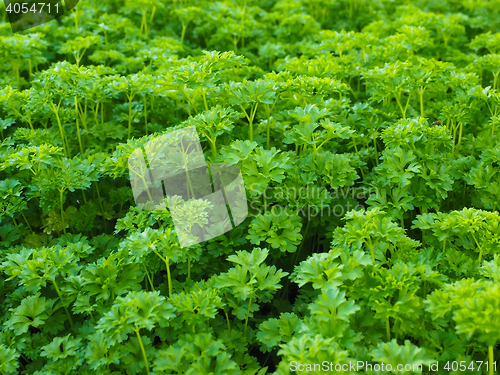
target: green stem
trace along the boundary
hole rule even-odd
[[[18,233],[21,234],[19,227],[17,223],[17,222],[13,216],[11,218],[14,224],[14,226],[15,226]]]
[[[421,116],[423,119],[424,115],[424,107],[423,98],[426,87],[427,86],[424,86],[419,88],[420,106]]]
[[[266,138],[267,142],[266,144],[266,148],[269,149],[270,145],[270,121],[271,113],[273,110],[279,98],[279,95],[281,94],[278,94],[271,107],[269,107],[269,104],[266,104],[266,106],[268,117],[267,115]]]
[[[195,196],[190,178],[189,173],[187,162],[187,155],[186,151],[182,142],[181,143],[182,155],[184,163],[185,169],[186,178],[188,187],[192,195],[192,198],[195,198]]]
[[[127,94],[129,101],[129,106],[128,131],[128,138],[126,139],[130,139],[132,127],[132,105],[133,95],[129,96]]]
[[[61,303],[62,303],[67,316],[70,323],[70,326],[73,327],[73,322],[65,303],[62,297],[61,293],[55,280],[54,278],[52,281],[52,282],[61,301]]]
[[[253,141],[253,122],[257,109],[259,103],[257,102],[255,105],[255,107],[250,109],[250,116],[245,109],[241,104],[240,107],[244,113],[244,114],[247,119],[249,123],[249,140],[252,141]]]
[[[244,336],[246,336],[247,329],[248,323],[250,312],[251,304],[253,295],[253,291],[250,296],[248,304],[246,317],[245,321],[244,332]]]
[[[60,204],[61,218],[61,222],[64,234],[66,234],[66,227],[64,219],[63,199],[64,188],[59,190],[60,194]]]
[[[476,244],[480,250],[479,259],[479,263],[481,262],[482,256],[482,248],[479,244],[475,236],[474,237],[474,233],[471,232],[471,233]]]
[[[76,120],[77,135],[80,149],[81,154],[83,154],[83,149],[81,137],[79,125],[79,121],[77,117]],[[75,107],[78,112],[78,105],[77,98],[75,95]]]
[[[258,106],[259,103],[257,102],[252,112],[251,111],[250,127],[250,131],[251,137],[250,141],[253,141],[253,123],[256,113]]]
[[[390,324],[389,318],[387,318],[386,323],[386,328],[387,340],[390,341],[391,341],[391,337]]]
[[[89,130],[88,129],[86,125],[87,113],[88,104],[88,100],[86,98],[85,100],[84,109],[82,110],[83,118],[86,120],[82,121],[82,123],[84,126],[85,130]]]
[[[173,290],[172,285],[171,274],[170,272],[169,261],[168,257],[164,257],[167,270],[168,286],[169,293],[169,297],[171,297],[173,293],[172,288]]]
[[[489,375],[493,375],[494,373],[494,359],[493,346],[489,345],[491,346],[488,346],[489,364]]]
[[[404,120],[406,117],[405,118],[405,114],[406,116],[405,111],[402,106],[399,97],[400,99],[400,94],[394,96],[399,107],[402,114]]]
[[[208,105],[206,97],[206,93],[204,89],[202,92],[202,94],[204,102],[205,110],[208,111],[209,109],[208,110]]]
[[[143,98],[144,110],[145,128],[145,134],[148,135],[147,118],[147,98],[145,95]]]
[[[375,260],[374,247],[372,244],[371,240],[369,237],[369,242],[368,246],[370,249],[372,259],[375,264]]]
[[[304,232],[303,239],[298,250],[295,255],[293,260],[293,264],[294,266],[299,259],[300,259],[300,255],[307,237],[307,235],[310,225],[311,221],[309,220],[307,224]]]
[[[50,104],[52,112],[55,114],[60,133],[62,139],[64,152],[66,158],[69,158],[69,153],[68,149],[67,142],[64,132],[58,113],[59,108],[61,104],[62,100],[60,100],[58,105],[57,108],[55,106],[52,101]]]
[[[150,23],[154,22],[153,21],[156,9],[156,6],[153,6],[151,13],[150,19]]]
[[[266,149],[269,149],[270,147],[270,117],[268,116],[266,131]]]
[[[200,131],[206,138],[209,144],[214,158],[217,157],[216,138],[217,137],[211,137],[205,132],[200,130]]]
[[[493,73],[494,78],[493,83],[493,89],[496,89],[497,87],[498,75],[499,77],[500,71],[496,72]]]
[[[453,120],[452,120],[451,124],[452,128],[453,139],[452,154],[453,155],[455,155],[456,140],[456,136],[457,128],[459,126],[455,126],[455,124]]]
[[[142,180],[143,184],[146,188],[146,192],[147,192],[149,200],[152,202],[154,201],[149,190],[148,185],[145,179],[144,174],[144,173],[148,173],[147,172],[143,170],[141,171],[143,174],[138,173],[138,172],[133,169],[130,171],[136,175],[136,176]],[[101,203],[101,207],[102,209],[102,205]]]
[[[372,129],[372,135],[374,147],[375,159],[375,163],[378,167],[379,161],[378,153],[377,149],[376,136],[374,131]]]
[[[18,58],[14,64],[13,62],[13,66],[15,77],[16,77],[17,85],[17,86],[19,90],[21,89],[20,78],[20,71],[19,64],[20,66],[19,60]]]
[[[231,330],[229,318],[227,312],[225,312],[226,322],[227,320],[228,331],[230,335]]]
[[[147,269],[146,265],[143,262],[143,265],[146,275],[151,287],[152,291],[156,290],[154,288],[154,286],[152,280]]]
[[[34,233],[26,217],[22,211],[21,210],[21,214],[25,221],[29,229],[32,233]]]
[[[182,24],[181,40],[182,43],[184,40],[185,34],[187,27],[187,25],[183,23]]]
[[[413,90],[410,90],[409,95],[408,93],[408,97],[404,110],[404,118],[406,118],[406,115],[409,105],[412,95]]]
[[[141,26],[140,31],[144,30],[145,37],[146,36],[148,36],[148,31],[146,15],[146,11],[143,11],[142,14]]]
[[[459,134],[457,146],[457,151],[461,143],[462,134],[463,130],[463,123],[461,122],[459,122]]]
[[[141,348],[142,353],[146,369],[147,374],[149,374],[149,364],[147,358],[146,352],[144,347],[140,333],[139,334],[140,329],[135,329],[133,328],[137,336],[139,344]]]
[[[361,161],[362,159],[359,154],[356,142],[354,138],[352,140],[353,144],[356,154]],[[362,177],[363,181],[364,179],[364,173],[362,168],[360,165],[360,170]]]
[[[99,189],[98,184],[95,184],[97,196],[98,196],[98,199],[101,210],[102,215],[103,219],[105,232],[107,232],[107,227],[106,220],[104,216],[104,209],[102,201],[100,194],[100,190]]]

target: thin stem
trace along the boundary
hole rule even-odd
[[[378,167],[379,161],[379,160],[377,148],[376,135],[372,128],[372,135],[374,147],[375,159],[375,163]]]
[[[408,109],[412,94],[412,90],[411,89],[409,94],[408,97],[404,110],[404,118],[406,118],[407,109]]]
[[[294,257],[293,264],[294,266],[298,260],[299,260],[301,251],[302,251],[304,244],[306,240],[308,231],[310,226],[311,221],[308,221],[308,222],[305,229],[302,242],[301,243],[299,248]]]
[[[184,40],[185,34],[187,27],[187,25],[183,23],[182,24],[181,40],[182,43]]]
[[[144,174],[145,173],[147,173],[143,170],[140,172],[144,173],[142,175],[138,173],[138,172],[133,169],[132,168],[131,172],[138,176],[142,181],[144,186],[146,187],[146,191],[148,195],[149,200],[152,202],[154,201],[149,190],[148,185],[145,179]]]
[[[250,315],[251,301],[252,303],[253,291],[250,296],[248,304],[246,317],[245,321],[244,332],[244,336],[246,336],[247,329],[249,316]]]
[[[152,280],[147,269],[146,265],[143,262],[143,265],[146,275],[151,287],[152,291],[156,290],[154,288],[154,286]]]
[[[225,315],[227,323],[229,333],[230,335],[231,330],[229,318],[227,312],[225,312]]]
[[[145,36],[148,36],[148,28],[147,24],[146,11],[143,11],[142,13],[141,30],[141,32],[143,28]]]
[[[183,159],[185,168],[185,172],[186,176],[187,184],[192,195],[192,198],[195,198],[195,195],[193,190],[188,168],[186,155],[187,155],[186,151],[182,142],[181,141],[181,146]]]
[[[489,375],[493,375],[494,373],[494,359],[493,346],[489,345],[491,346],[488,346],[489,364]]]
[[[55,106],[53,102],[50,103],[51,109],[54,114],[55,114],[60,133],[62,139],[64,152],[66,157],[69,158],[69,154],[67,142],[64,132],[58,113],[62,100],[60,100],[58,105],[57,108]]]
[[[67,316],[70,323],[70,326],[73,327],[73,322],[65,303],[62,297],[61,293],[55,280],[54,278],[52,281],[52,282],[61,301],[61,303],[62,303]]]
[[[479,263],[481,262],[482,256],[482,248],[479,244],[475,236],[474,237],[474,233],[471,232],[471,233],[476,244],[480,250],[479,259]]]
[[[387,340],[390,341],[391,341],[391,336],[390,323],[389,318],[387,318],[386,323],[386,328]]]
[[[250,128],[250,134],[251,138],[250,141],[253,141],[253,122],[255,117],[259,102],[257,102],[254,108],[252,113],[251,111]]]
[[[368,242],[365,242],[368,247],[369,247],[371,254],[372,259],[375,264],[375,259],[374,248],[375,246],[373,245],[370,237],[368,237]]]
[[[133,95],[129,96],[127,94],[127,96],[129,100],[129,106],[128,131],[128,138],[126,139],[130,139],[131,134],[132,122],[132,105]]]
[[[419,88],[420,106],[421,116],[423,119],[424,115],[424,107],[423,98],[426,87],[427,86],[423,86]]]
[[[217,157],[216,139],[216,137],[211,138],[213,137],[208,136],[208,134],[200,130],[201,133],[206,137],[208,142],[209,142],[211,148],[212,154],[214,158]]]
[[[461,143],[462,134],[463,130],[463,124],[461,121],[459,124],[459,134],[457,146],[457,150]]]
[[[98,184],[95,184],[97,196],[98,196],[98,199],[101,210],[102,215],[103,219],[105,232],[107,232],[107,227],[106,220],[104,216],[104,209],[102,201],[100,194],[100,190],[99,189]]]
[[[253,141],[253,122],[257,109],[259,103],[257,102],[255,105],[255,107],[250,109],[250,114],[249,116],[243,105],[240,105],[240,107],[244,113],[244,114],[247,119],[249,123],[249,140],[252,141]]]
[[[20,212],[26,223],[30,231],[33,233],[33,231],[26,217],[22,211]]]
[[[204,102],[205,110],[208,111],[209,109],[208,110],[208,105],[206,97],[206,93],[205,90],[202,90],[202,94]]]
[[[77,134],[80,150],[81,154],[83,154],[83,149],[81,137],[79,125],[79,121],[77,117],[76,122]],[[75,95],[75,106],[77,113],[78,111],[78,105],[77,98]]]
[[[398,95],[395,95],[395,98],[398,105],[402,114],[404,120],[406,118],[405,116],[405,112],[402,106],[399,97],[400,99],[400,94],[396,94]]]
[[[361,161],[362,159],[359,154],[356,142],[354,138],[353,137],[352,143],[353,141],[353,144],[356,154]],[[364,173],[362,168],[360,165],[360,171],[363,179],[364,181]]]
[[[153,21],[156,9],[156,6],[153,6],[149,22],[152,23]]]
[[[147,98],[145,95],[143,98],[144,113],[145,125],[145,134],[148,135],[147,118]]]
[[[61,222],[64,234],[66,234],[66,227],[64,219],[63,199],[64,188],[59,190],[60,194],[60,204],[61,218]]]
[[[270,109],[269,104],[266,104],[267,114],[266,133],[266,148],[269,149],[270,143],[270,117],[272,109]],[[273,108],[276,101],[277,99],[276,99],[273,105]]]
[[[84,126],[85,130],[89,130],[88,129],[86,125],[87,111],[88,104],[87,106],[87,104],[88,100],[86,98],[85,101],[84,110],[82,111],[83,115],[83,119],[86,119],[83,121],[82,122]]]
[[[164,257],[167,270],[168,285],[169,293],[169,297],[171,297],[173,293],[172,288],[173,290],[172,285],[171,274],[170,272],[169,261],[168,257]]]
[[[146,352],[144,347],[140,333],[139,334],[140,329],[135,329],[133,328],[137,336],[139,344],[141,348],[142,353],[146,369],[146,371],[149,375],[149,364],[147,358]]]
[[[14,226],[15,226],[18,233],[21,234],[19,227],[17,223],[17,222],[13,216],[11,218],[14,224]]]

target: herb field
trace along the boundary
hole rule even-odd
[[[188,375],[341,374],[494,374],[500,372],[500,0],[279,0],[220,1],[82,0],[68,15],[14,35],[3,6],[0,37],[0,374],[184,374]],[[142,210],[135,203],[129,172],[129,156],[154,138],[188,127],[196,127],[207,163],[230,163],[241,168],[248,204],[248,217],[232,231],[189,247],[181,247],[169,210]],[[190,227],[208,223],[203,202],[185,206]]]

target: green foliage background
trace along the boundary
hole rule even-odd
[[[351,361],[392,364],[423,364],[424,373],[495,373],[491,363],[499,361],[500,323],[500,172],[500,21],[498,0],[421,0],[417,1],[363,0],[287,0],[221,1],[84,0],[67,16],[13,36],[4,10],[0,33],[0,374],[293,374],[290,362],[347,364]],[[130,188],[127,163],[130,153],[156,136],[195,124],[209,162],[236,163],[242,171],[252,212],[243,224],[224,235],[188,249],[180,249],[169,212],[137,210]],[[294,192],[306,187],[311,190],[349,193],[299,196],[277,194],[278,188]],[[317,214],[321,206],[343,208],[342,214]],[[463,370],[445,369],[446,361],[458,361]],[[427,372],[427,366],[438,361],[440,370]]]

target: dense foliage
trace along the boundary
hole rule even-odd
[[[175,374],[254,375],[295,373],[290,364],[369,362],[375,364],[425,364],[440,364],[436,373],[492,373],[500,354],[500,104],[500,0],[284,0],[222,1],[84,0],[69,15],[22,33],[12,35],[5,11],[0,29],[0,239],[0,374]],[[193,125],[198,129],[208,162],[238,164],[245,180],[250,211],[244,223],[229,233],[190,248],[180,248],[169,211],[142,211],[135,207],[128,176],[128,156],[137,148],[161,134]],[[459,361],[467,370],[445,369],[446,361]],[[359,373],[390,373],[373,370]]]

